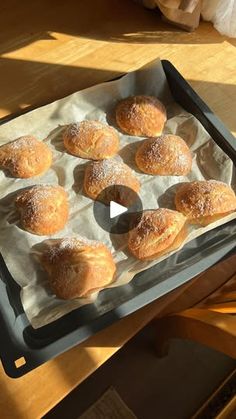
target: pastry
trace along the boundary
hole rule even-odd
[[[156,138],[149,138],[142,142],[136,153],[135,160],[138,167],[142,172],[153,175],[182,176],[187,175],[191,170],[192,162],[192,158],[190,150],[184,140],[178,136],[169,134],[167,135],[162,135]]]
[[[73,155],[83,158],[87,159],[98,160],[109,158],[115,155],[119,148],[119,138],[114,128],[99,121],[86,120],[79,123],[74,123],[69,125],[65,131],[63,137],[64,145],[67,150]]]
[[[25,230],[38,235],[51,235],[63,229],[68,219],[69,213],[69,208],[66,191],[61,186],[42,185],[38,185],[22,191],[17,197],[15,203],[16,207],[20,214],[20,224]]]
[[[58,298],[65,299],[74,299],[87,296],[93,292],[105,287],[113,281],[116,270],[116,266],[114,262],[110,251],[103,243],[79,237],[80,238],[67,238],[49,241],[48,247],[43,254],[41,260],[42,265],[48,274],[49,283],[52,290]]]
[[[95,200],[98,198],[104,203],[108,203],[113,200],[123,205],[128,206],[131,204],[130,199],[132,200],[135,194],[131,191],[138,193],[140,188],[140,183],[133,173],[133,171],[124,163],[120,160],[116,159],[110,159],[90,163],[85,170],[84,185],[84,190],[89,197]],[[105,193],[101,194],[103,190],[108,193],[108,197]],[[131,190],[129,195],[127,187]],[[124,186],[127,188],[122,188]]]
[[[236,210],[236,199],[234,191],[232,190],[230,186],[222,182],[214,180],[209,180],[207,181],[195,181],[181,185],[177,190],[175,200],[176,209],[184,214],[190,222],[198,224],[206,225],[221,218],[230,213]]]
[[[170,210],[165,208],[155,210],[148,210],[143,212],[140,222],[134,229],[130,230],[128,240],[128,247],[130,251],[137,259],[144,260],[153,260],[168,252],[175,249],[180,246],[186,236],[186,231],[185,224],[187,218],[177,211]]]
[[[32,136],[24,136],[15,140],[0,147],[0,167],[9,171],[12,176],[18,178],[28,178],[36,176],[42,174],[48,170],[52,163],[52,153],[49,147],[43,142],[38,140]]]
[[[162,132],[167,118],[166,115],[166,111],[164,106],[156,97],[150,96],[141,95],[139,96],[134,96],[121,100],[118,104],[116,108],[116,121],[121,130],[126,133],[130,135],[151,137],[160,135]]]

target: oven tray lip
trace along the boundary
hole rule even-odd
[[[1,333],[0,356],[5,372],[11,377],[16,378],[23,375],[63,352],[80,343],[89,337],[120,319],[134,312],[171,291],[226,257],[235,252],[235,235],[226,235],[225,239],[204,250],[203,256],[191,265],[183,268],[177,273],[173,272],[168,278],[139,293],[111,310],[98,317],[93,318],[83,324],[79,323],[77,316],[83,307],[77,309],[47,326],[35,330],[30,326],[23,309],[20,299],[20,288],[8,272],[3,259],[0,254],[0,327]],[[230,132],[202,100],[169,61],[161,60],[172,94],[176,101],[199,120],[214,140],[236,164],[236,142],[234,137]],[[64,333],[58,336],[53,341],[48,338],[48,332],[59,326],[60,331],[64,329]],[[236,219],[219,227],[222,232],[230,226],[236,230]],[[15,364],[15,360],[25,357],[26,363],[18,368]],[[68,326],[70,322],[73,326],[69,330]],[[7,122],[5,118],[1,123]]]

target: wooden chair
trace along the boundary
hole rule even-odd
[[[168,343],[171,338],[179,338],[193,340],[213,348],[235,359],[236,359],[236,256],[232,256],[229,260],[218,266],[213,271],[213,278],[211,271],[211,279],[214,283],[214,275],[222,275],[223,285],[222,284],[209,295],[192,305],[192,307],[184,307],[188,298],[182,296],[182,301],[177,301],[175,307],[174,312],[168,313],[160,313],[161,318],[155,319],[155,323],[157,334],[156,338],[157,350],[160,355],[166,354],[168,349]],[[193,295],[193,290],[189,289],[189,293]],[[197,291],[197,281],[195,281],[195,287]]]

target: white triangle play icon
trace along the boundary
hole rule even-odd
[[[110,201],[110,218],[112,218],[116,217],[121,214],[122,214],[129,210],[125,207],[113,201]]]

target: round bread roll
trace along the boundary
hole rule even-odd
[[[118,135],[115,130],[115,129],[99,121],[94,121],[86,120],[79,123],[74,123],[69,125],[65,131],[63,138],[64,144],[66,149],[73,155],[83,158],[88,159],[99,160],[109,158],[115,155],[119,148],[119,139]]]
[[[129,250],[137,259],[144,260],[153,260],[168,252],[177,248],[180,246],[186,236],[186,227],[185,229],[186,218],[179,212],[163,208],[155,210],[148,210],[142,213],[142,217],[138,225],[129,232],[128,245]]]
[[[160,135],[162,132],[167,118],[166,111],[164,106],[156,97],[140,95],[141,96],[134,96],[121,100],[118,104],[116,108],[116,121],[121,130],[128,134],[138,136],[144,136],[151,137]]]
[[[156,138],[150,138],[145,140],[139,147],[136,153],[135,160],[138,167],[142,172],[153,175],[182,176],[187,175],[191,170],[192,162],[192,158],[190,150],[184,140],[180,136],[170,135],[162,135]]]
[[[84,190],[89,197],[95,200],[99,197],[104,203],[108,203],[113,200],[123,205],[127,206],[131,204],[130,199],[133,199],[135,194],[128,194],[126,189],[122,192],[122,185],[137,193],[140,189],[140,184],[133,172],[127,165],[120,160],[116,159],[110,159],[90,163],[85,170],[84,185]],[[114,188],[109,188],[108,195],[110,196],[100,195],[104,189],[114,186]]]
[[[26,230],[34,234],[41,235],[51,235],[63,229],[68,219],[69,213],[69,208],[66,191],[61,186],[38,185],[22,191],[17,197],[15,203],[16,207],[20,213],[21,226]]]
[[[17,178],[28,178],[36,176],[42,174],[48,170],[52,163],[52,153],[49,147],[44,143],[38,140],[32,136],[24,136],[15,140],[0,147],[0,167],[9,171],[11,175]]]
[[[191,223],[196,224],[206,225],[217,220],[230,213],[236,210],[236,199],[234,191],[232,190],[230,186],[222,182],[213,180],[207,181],[196,181],[184,184],[178,188],[175,198],[176,209],[185,215]]]
[[[84,297],[108,285],[113,281],[116,270],[116,266],[113,260],[111,253],[105,245],[99,242],[90,240],[81,237],[79,238],[67,238],[54,240],[49,243],[48,249],[43,253],[41,261],[43,267],[48,274],[49,282],[51,288],[58,298],[65,299],[74,299]]]

